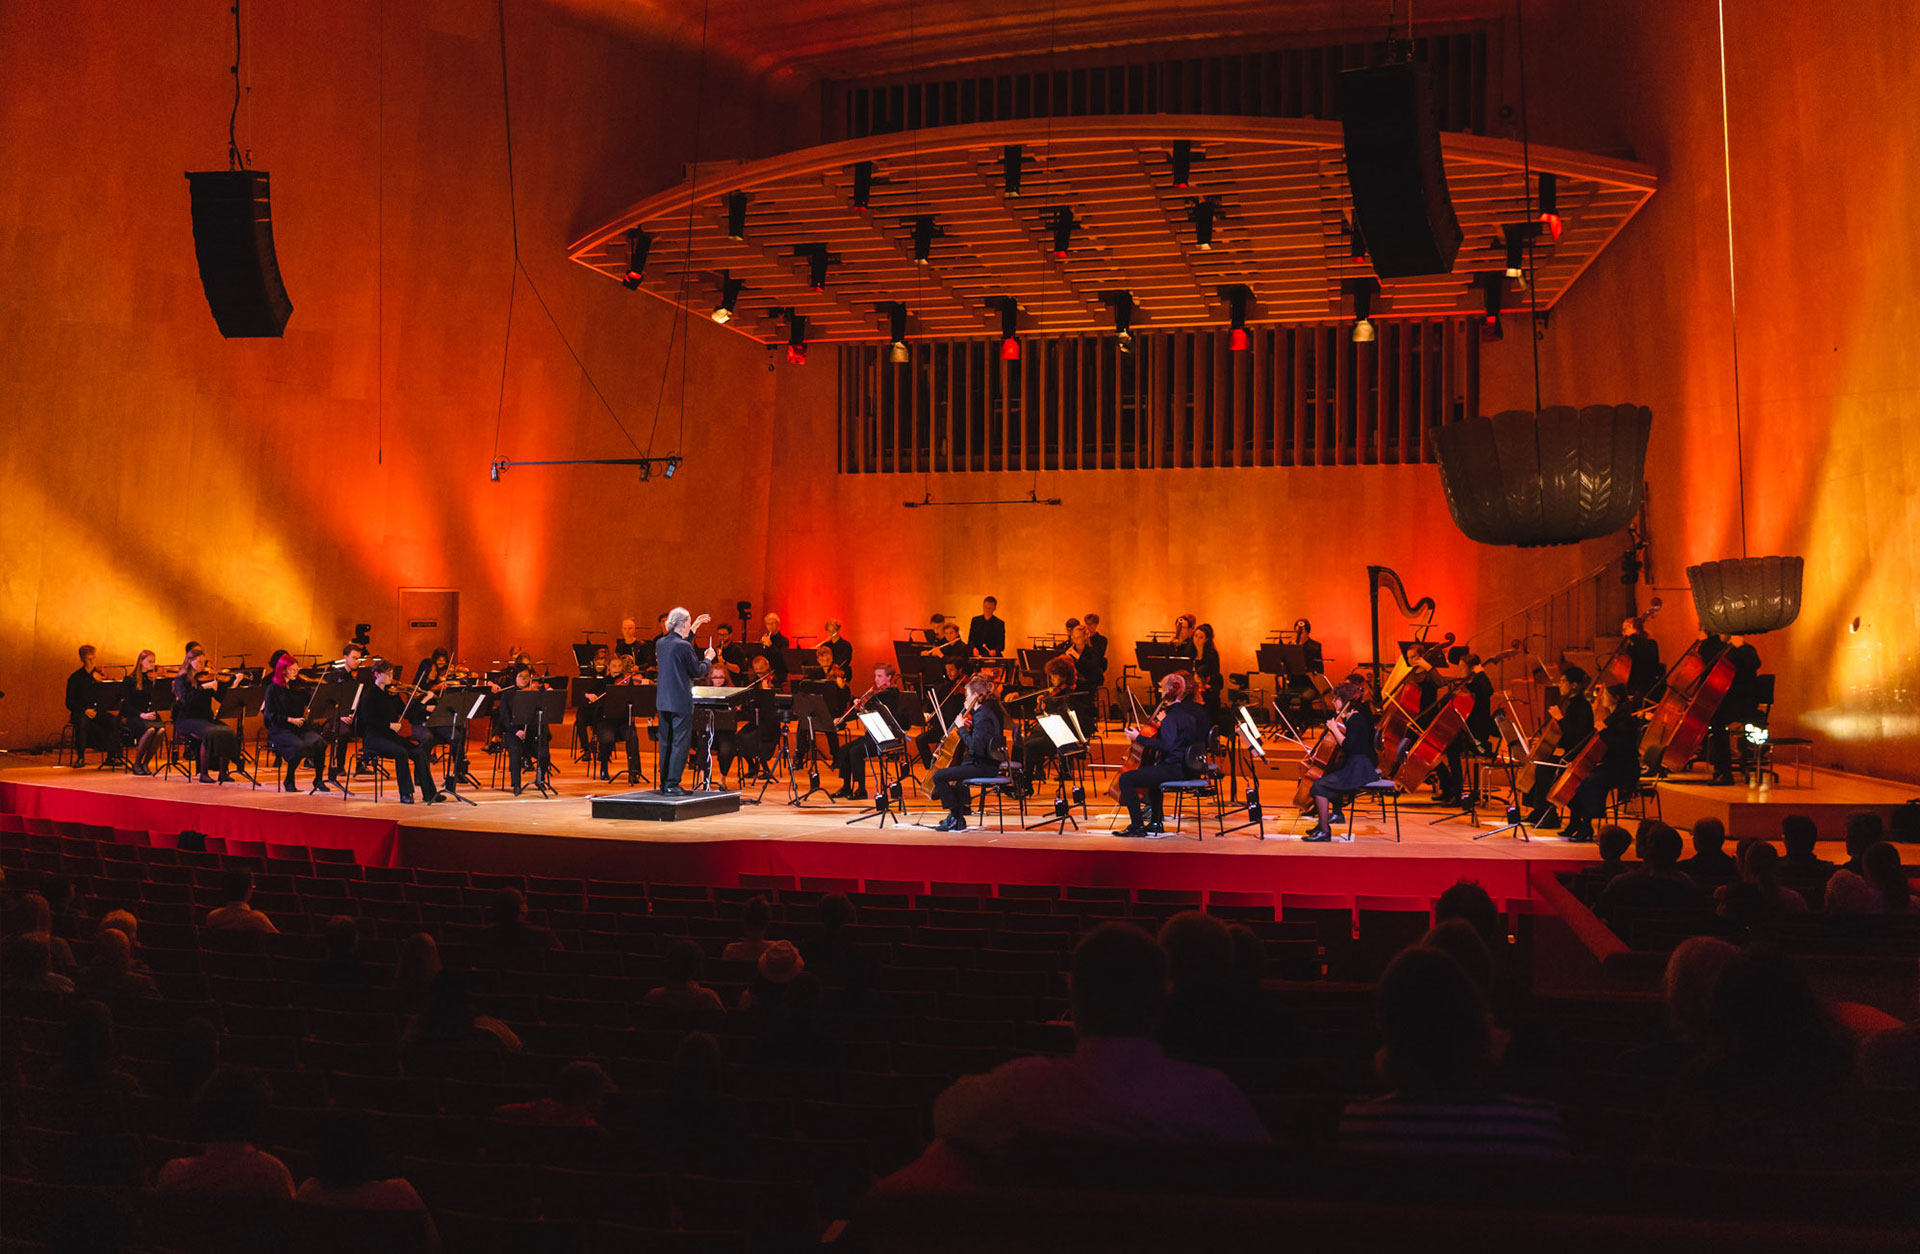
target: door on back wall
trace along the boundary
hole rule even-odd
[[[459,591],[446,589],[400,588],[399,593],[399,625],[393,659],[401,665],[404,675],[410,677],[420,659],[430,656],[436,648],[446,647],[451,657],[458,658]]]

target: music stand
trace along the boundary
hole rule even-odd
[[[1053,825],[1061,835],[1069,822],[1079,831],[1079,824],[1071,815],[1072,804],[1066,781],[1068,759],[1073,756],[1085,756],[1088,751],[1086,740],[1077,732],[1078,718],[1070,726],[1067,716],[1049,713],[1039,715],[1035,723],[1053,746],[1058,766],[1056,796],[1052,815],[1027,825],[1024,830],[1032,830]],[[1080,790],[1082,810],[1085,817],[1084,786],[1077,786]]]
[[[574,760],[579,761],[590,757],[590,748],[587,741],[587,731],[592,721],[588,711],[597,712],[598,701],[589,701],[590,696],[604,699],[612,684],[603,677],[589,673],[581,676],[569,677],[567,685],[568,704],[575,710]]]
[[[718,720],[721,713],[726,713],[733,721],[728,734],[736,733],[738,726],[738,710],[735,702],[744,700],[751,690],[742,686],[711,686],[695,685],[692,690],[693,699],[694,737],[699,739],[701,722],[704,715],[706,738],[698,791],[712,791],[712,781],[714,757],[713,748],[718,729]]]
[[[823,689],[830,685],[803,681],[796,684],[791,715],[796,725],[804,727],[808,780],[808,788],[802,793],[795,778],[797,762],[789,760],[789,804],[800,806],[816,792],[832,799],[821,783],[816,746],[818,730],[833,727],[833,719],[827,708]]]
[[[468,770],[465,750],[470,722],[483,711],[492,694],[487,688],[461,687],[444,689],[426,723],[429,729],[448,728],[450,733],[448,742],[449,764],[443,792],[469,805],[477,804],[457,792],[458,785],[464,781],[479,786]]]
[[[532,734],[528,739],[528,748],[535,756],[535,787],[544,797],[558,796],[547,777],[550,770],[550,744],[545,741],[544,735],[549,727],[564,720],[567,693],[526,689],[517,689],[506,695],[505,705],[512,723],[532,728]]]
[[[1506,824],[1475,835],[1475,841],[1513,831],[1523,841],[1530,843],[1529,825],[1526,821],[1524,799],[1519,794],[1517,779],[1520,763],[1532,761],[1532,749],[1524,732],[1514,718],[1509,704],[1504,703],[1493,715],[1505,749],[1505,759],[1495,763],[1507,772],[1509,786]]]
[[[593,672],[593,659],[599,647],[590,641],[578,642],[571,644],[571,651],[581,676],[591,676]]]
[[[846,821],[846,826],[878,818],[878,828],[883,829],[890,818],[898,825],[901,820],[892,813],[890,788],[887,777],[887,763],[891,754],[905,745],[905,734],[885,706],[859,711],[856,717],[875,750],[868,758],[876,765],[877,784],[871,795],[872,809]]]
[[[584,722],[590,729],[595,720],[622,726],[635,736],[631,761],[631,770],[637,778],[644,778],[643,759],[637,744],[637,732],[633,732],[636,702],[641,692],[654,693],[653,687],[635,684],[608,684],[595,701],[578,705],[576,709],[576,739],[580,739],[579,728]],[[593,756],[590,740],[580,742],[588,746],[589,778],[597,778],[598,764]],[[627,748],[627,739],[622,736],[622,749]]]
[[[229,717],[234,717],[236,737],[240,747],[241,761],[236,764],[241,774],[249,780],[255,789],[259,787],[257,778],[246,768],[254,762],[254,756],[246,750],[245,720],[249,707],[264,714],[265,685],[250,683],[232,686],[218,694],[219,705],[215,716],[222,721]]]
[[[320,731],[327,742],[327,752],[330,766],[333,745],[337,737],[346,734],[335,727],[347,711],[342,706],[342,698],[350,690],[357,695],[360,686],[343,681],[333,681],[316,684],[309,697],[306,713],[306,727]],[[325,772],[315,775],[309,796],[325,790]],[[335,781],[345,796],[352,796],[344,774]]]

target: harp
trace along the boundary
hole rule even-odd
[[[1414,624],[1415,640],[1424,641],[1432,625],[1436,605],[1432,597],[1424,597],[1417,601],[1410,601],[1398,573],[1385,566],[1370,565],[1368,569],[1372,635],[1372,670],[1377,678],[1381,672],[1380,633],[1380,593],[1383,588],[1390,591],[1401,615]]]

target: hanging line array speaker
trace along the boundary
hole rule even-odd
[[[226,338],[281,337],[292,310],[279,270],[273,240],[268,174],[260,170],[187,172],[191,195],[194,245],[204,292],[221,334]]]
[[[1450,273],[1463,236],[1448,189],[1428,70],[1409,61],[1342,72],[1338,79],[1338,97],[1354,216],[1376,274],[1382,279]]]

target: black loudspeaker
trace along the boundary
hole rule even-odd
[[[274,247],[269,199],[269,175],[262,171],[187,172],[191,195],[194,243],[203,290],[222,336],[229,338],[282,336],[292,308],[279,272]]]
[[[1451,272],[1463,235],[1451,201],[1432,102],[1431,81],[1426,68],[1403,62],[1342,72],[1337,84],[1348,176],[1356,221],[1376,274],[1383,279]]]

